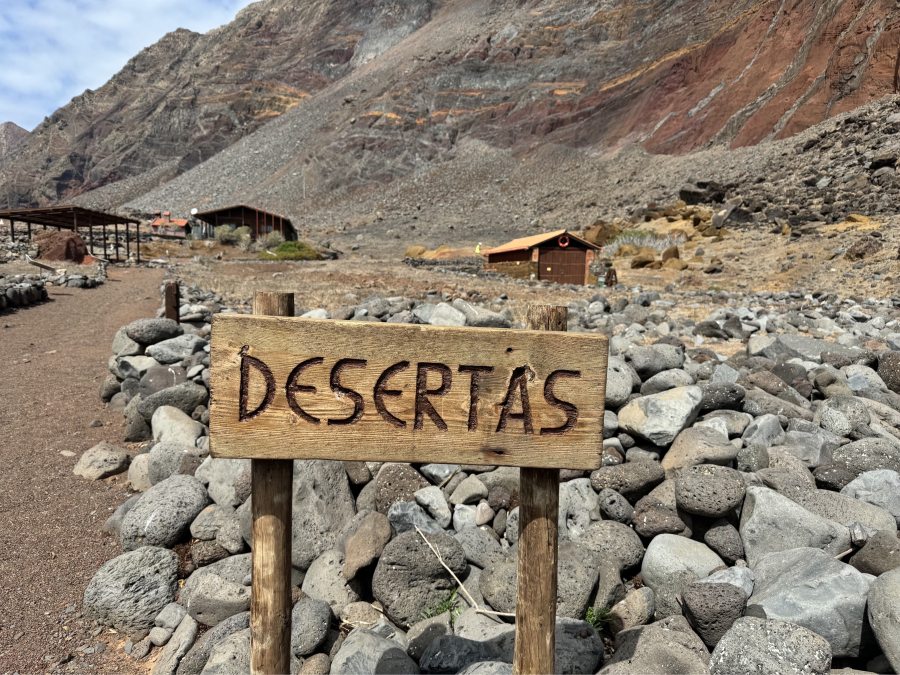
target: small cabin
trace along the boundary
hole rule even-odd
[[[519,278],[529,278],[532,273],[537,279],[564,284],[588,285],[589,281],[589,268],[595,257],[595,252],[601,248],[566,230],[558,231],[516,239],[502,245],[486,251],[489,267]]]
[[[150,224],[150,227],[153,234],[180,237],[185,237],[189,234],[191,230],[187,219],[172,219],[169,211],[161,212],[155,210],[154,218]]]
[[[290,219],[282,215],[270,212],[243,204],[236,205],[202,212],[195,214],[195,218],[208,225],[203,231],[208,231],[210,237],[216,227],[226,225],[233,229],[244,226],[249,227],[251,238],[255,240],[263,237],[272,232],[280,232],[286,241],[293,241],[298,239],[298,234]]]

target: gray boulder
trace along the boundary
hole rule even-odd
[[[900,569],[895,569],[882,575],[872,583],[868,597],[868,619],[877,640],[894,671],[900,670]]]
[[[587,478],[577,478],[561,484],[559,490],[559,510],[558,519],[560,540],[567,539],[575,539],[581,536],[591,524],[601,519],[598,496],[592,487],[591,480]]]
[[[823,401],[819,407],[814,419],[823,429],[840,437],[847,437],[858,428],[867,426],[871,420],[868,409],[862,402],[852,396],[838,395]]]
[[[174,475],[150,488],[123,519],[120,532],[120,542],[123,550],[130,551],[145,546],[160,546],[171,547],[179,543],[187,537],[190,525],[209,502],[207,491],[194,477],[185,475]]]
[[[234,634],[247,629],[249,625],[249,611],[231,617],[211,628],[200,637],[181,660],[177,670],[178,675],[199,675],[209,659],[210,653],[221,641]]]
[[[402,628],[407,627],[418,621],[425,609],[436,606],[455,586],[453,579],[418,532],[406,532],[395,537],[383,550],[374,574],[372,585],[373,594],[382,604],[389,619]],[[430,543],[439,551],[446,565],[459,577],[466,568],[465,552],[461,544],[448,534],[425,534]]]
[[[385,638],[365,628],[354,628],[341,645],[332,662],[331,675],[358,675],[362,673],[383,674],[404,674],[417,675],[420,671],[417,665],[397,642]]]
[[[417,504],[427,510],[429,514],[440,527],[445,529],[450,526],[452,519],[452,513],[443,492],[435,484],[418,490],[414,493],[414,497]]]
[[[755,575],[748,567],[739,567],[735,566],[714,572],[707,577],[699,580],[695,583],[725,583],[730,584],[743,591],[747,599],[753,594]]]
[[[407,634],[407,654],[418,662],[430,644],[439,637],[453,634],[453,629],[451,625],[451,615],[449,611],[433,617],[424,619],[412,625]]]
[[[669,446],[678,434],[693,422],[699,411],[703,395],[699,386],[680,387],[656,394],[635,399],[618,411],[619,427],[627,433],[647,440],[660,447]]]
[[[148,454],[148,476],[150,483],[154,485],[180,472],[184,460],[193,460],[200,464],[199,452],[197,448],[177,442],[161,442],[155,444]]]
[[[190,526],[190,531],[193,538],[205,541],[214,540],[219,529],[229,520],[234,516],[235,510],[232,506],[222,506],[215,504],[208,506],[199,513]]]
[[[644,583],[655,592],[658,618],[681,614],[681,608],[676,599],[687,584],[706,577],[714,569],[724,565],[723,560],[704,544],[677,535],[662,534],[655,537],[650,543],[644,556],[641,570]]]
[[[594,489],[599,492],[605,488],[609,488],[616,491],[630,501],[635,501],[650,492],[653,488],[662,483],[665,477],[665,472],[659,463],[644,461],[602,467],[591,473],[591,483]]]
[[[220,577],[225,580],[237,584],[243,584],[244,580],[251,574],[251,554],[247,553],[227,557],[195,570],[186,580],[178,596],[178,603],[187,608],[196,589],[204,577],[211,574]]]
[[[466,325],[466,315],[448,304],[442,302],[437,304],[427,322],[431,325],[440,326],[462,326]]]
[[[609,356],[608,361],[606,387],[606,405],[610,408],[617,408],[626,403],[632,391],[633,383],[631,370],[627,363],[622,358],[615,356]]]
[[[744,617],[737,620],[732,627],[721,639],[712,653],[709,666],[711,675],[733,675],[737,673],[752,673],[760,675],[826,675],[830,672],[832,655],[828,642],[814,632],[798,625],[784,621]]]
[[[189,416],[198,406],[207,404],[209,397],[207,389],[203,386],[190,381],[186,381],[173,387],[164,389],[143,399],[138,406],[138,411],[145,420],[151,421],[156,410],[163,406],[171,406],[177,408]]]
[[[125,516],[133,507],[142,496],[141,494],[136,494],[129,498],[126,502],[119,506],[116,510],[107,520],[104,524],[103,529],[104,533],[109,534],[117,538],[120,536],[121,524]]]
[[[836,492],[825,490],[810,490],[793,493],[791,498],[809,511],[837,523],[845,524],[855,521],[860,523],[872,530],[885,530],[895,534],[897,530],[895,517],[882,508]]]
[[[739,530],[743,541],[747,561],[752,569],[767,554],[796,548],[802,546],[821,549],[833,557],[851,548],[849,530],[844,526],[814,514],[789,498],[766,488],[750,487],[743,505]]]
[[[695,583],[687,584],[682,591],[682,598],[684,614],[691,626],[709,648],[714,648],[722,637],[743,614],[748,596],[740,588],[728,583]]]
[[[332,619],[332,609],[327,602],[310,598],[303,598],[294,605],[291,615],[291,648],[294,655],[301,657],[314,653],[327,638]]]
[[[738,472],[727,467],[703,464],[686,467],[675,480],[675,494],[677,507],[691,514],[715,518],[724,516],[735,510],[743,501],[745,493],[745,485]]]
[[[211,649],[207,662],[201,671],[201,675],[245,675],[251,671],[250,640],[251,642],[250,629],[248,628],[231,634],[218,641]]]
[[[174,552],[161,548],[149,546],[122,554],[104,564],[91,580],[85,591],[83,599],[83,611],[87,619],[100,621],[104,625],[111,625],[119,631],[128,634],[153,627],[156,617],[165,606],[173,601],[178,590],[178,557]]]
[[[858,475],[866,472],[885,469],[900,472],[900,444],[892,442],[882,438],[864,438],[864,439],[846,444],[833,451],[833,459],[835,463],[843,463],[852,472]]]
[[[645,554],[645,550],[640,538],[636,532],[626,525],[613,521],[605,520],[592,523],[580,537],[572,539],[583,548],[597,556],[615,559],[619,571],[632,569],[639,565]]]
[[[115,334],[112,344],[112,351],[115,356],[131,356],[143,354],[143,346],[128,337],[126,331],[126,327],[122,327]]]
[[[752,445],[757,444],[762,445],[767,448],[772,446],[781,444],[785,438],[785,433],[776,415],[766,414],[753,420],[746,428],[742,435],[745,445]]]
[[[481,527],[467,528],[453,535],[463,548],[467,561],[481,569],[485,569],[501,561],[505,558],[502,547],[496,537]]]
[[[860,550],[849,559],[849,564],[864,574],[870,574],[874,576],[879,576],[900,566],[900,543],[895,533],[881,530],[868,537],[866,542]]]
[[[622,631],[616,635],[615,653],[598,675],[641,675],[651,673],[681,673],[694,675],[708,673],[709,653],[703,642],[691,629],[687,621],[681,616],[671,616],[655,623]]]
[[[169,406],[161,406],[155,410],[151,418],[151,426],[153,433],[153,440],[160,442],[179,443],[192,447],[196,447],[196,440],[207,433],[206,427],[201,423],[192,419],[189,415],[177,408]]]
[[[142,378],[147,371],[160,366],[156,360],[148,356],[140,355],[136,356],[121,357],[117,358],[115,363],[116,368],[113,374],[118,376],[123,380],[132,378],[138,380]]]
[[[892,470],[883,469],[863,473],[840,490],[841,494],[860,501],[880,507],[892,515],[900,526],[900,474]]]
[[[834,656],[858,656],[863,633],[864,618],[870,581],[860,572],[819,549],[798,548],[769,554],[761,559],[754,568],[755,580],[754,590],[747,607],[759,607],[764,610],[766,618],[787,621],[807,628],[828,640]]]
[[[500,651],[493,645],[488,642],[482,642],[452,635],[437,637],[426,649],[419,662],[421,668],[428,673],[457,673],[471,664],[492,661],[501,661]]]
[[[684,363],[684,350],[675,346],[667,344],[656,344],[654,345],[634,348],[629,352],[632,366],[640,378],[645,381],[657,374],[667,370],[680,369]]]
[[[150,345],[146,350],[146,354],[160,363],[165,365],[178,363],[198,352],[202,352],[207,342],[196,335],[185,334]]]
[[[132,340],[142,345],[151,345],[183,334],[183,329],[177,321],[161,318],[135,320],[124,328],[125,335]]]
[[[214,626],[231,616],[250,610],[251,588],[240,583],[226,579],[214,573],[208,573],[201,576],[196,584],[192,587],[190,595],[182,604],[191,616],[199,622],[209,626]]]
[[[171,387],[186,381],[186,370],[180,366],[173,365],[152,367],[146,371],[139,381],[138,392],[143,398],[151,395],[166,388]]]
[[[357,578],[347,581],[343,575],[344,556],[338,549],[326,551],[316,558],[306,571],[302,586],[303,592],[311,598],[325,601],[330,605],[335,616],[338,616],[346,605],[360,600],[361,583]]]
[[[424,509],[415,502],[406,502],[402,501],[393,503],[388,510],[387,517],[395,532],[399,534],[408,531],[414,531],[417,527],[424,532],[428,533],[445,531],[442,527],[426,513]]]
[[[193,475],[207,487],[208,492],[213,501],[222,506],[237,506],[241,503],[235,492],[235,479],[251,466],[251,459],[230,459],[207,457]]]
[[[693,427],[680,432],[663,458],[661,464],[667,475],[671,478],[677,470],[687,466],[702,464],[730,465],[738,454],[738,448],[724,435],[715,429],[708,427]]]
[[[153,667],[152,675],[174,675],[181,660],[187,653],[195,642],[199,629],[198,623],[191,616],[183,616]]]
[[[131,461],[131,457],[127,450],[110,444],[105,441],[101,442],[85,451],[79,459],[74,468],[74,473],[90,480],[97,480],[121,473],[127,470]]]
[[[645,396],[660,393],[678,387],[686,387],[695,384],[694,378],[685,371],[678,369],[665,370],[654,375],[645,381],[641,386],[640,393]]]
[[[463,313],[466,321],[466,325],[476,327],[501,328],[509,328],[511,324],[505,317],[500,314],[484,308],[475,306],[458,297],[452,303],[453,308]]]
[[[292,544],[292,564],[303,571],[323,552],[333,547],[343,527],[352,520],[356,512],[356,506],[343,465],[339,462],[320,460],[295,460],[293,473]]]

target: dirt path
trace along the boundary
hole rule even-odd
[[[93,482],[74,475],[72,469],[80,453],[103,439],[121,445],[123,437],[122,414],[108,412],[96,393],[104,375],[115,330],[135,319],[156,315],[163,270],[135,269],[111,269],[109,282],[97,289],[49,288],[51,301],[38,306],[0,314],[0,598],[0,673],[49,672],[62,660],[69,659],[63,670],[82,672],[114,669],[123,637],[105,632],[92,635],[92,626],[80,619],[82,592],[101,564],[119,553],[118,543],[100,533],[106,517],[127,498],[125,476]],[[91,427],[93,420],[101,420],[103,427]],[[86,655],[79,647],[98,652]],[[75,452],[75,456],[63,456],[62,451]]]

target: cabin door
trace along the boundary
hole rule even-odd
[[[555,282],[581,285],[585,284],[585,276],[586,252],[582,249],[540,249],[538,262],[539,270],[538,279]]]

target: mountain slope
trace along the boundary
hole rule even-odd
[[[84,184],[70,168],[48,177],[34,158],[33,187],[20,195],[32,201],[72,195],[118,178],[132,178],[86,194],[78,200],[111,209],[123,205],[140,214],[167,207],[183,215],[191,208],[264,200],[312,227],[326,230],[341,220],[351,224],[386,206],[385,195],[405,189],[401,211],[434,207],[456,216],[469,210],[505,171],[534,165],[534,156],[554,156],[554,147],[589,158],[637,143],[651,153],[678,154],[701,148],[737,148],[783,138],[893,91],[900,35],[900,12],[886,0],[439,0],[429,4],[405,0],[333,1],[304,5],[268,0],[245,9],[232,24],[205,36],[183,35],[185,57],[178,61],[179,84],[209,91],[241,85],[239,99],[260,113],[236,123],[214,105],[215,122],[197,124],[202,107],[172,103],[185,100],[172,93],[158,113],[134,123],[135,146],[120,144],[101,160],[96,149]],[[438,176],[454,189],[428,203],[415,204],[416,182]],[[252,78],[292,78],[293,94],[271,91]],[[282,39],[270,54],[254,31],[258,21]],[[73,155],[59,156],[61,169]],[[193,165],[175,180],[164,181]]]
[[[452,170],[463,142],[482,141],[484,158],[515,164],[540,147],[563,146],[591,156],[637,142],[651,153],[682,153],[702,147],[739,147],[786,137],[820,121],[891,92],[900,36],[900,16],[887,0],[787,0],[722,2],[689,0],[542,2],[451,0],[436,10],[430,22],[370,63],[349,74],[206,163],[128,205],[139,213],[164,205],[181,210],[270,197],[293,217],[308,217],[313,224],[368,215],[388,183],[434,171],[441,162],[451,161],[444,178],[450,182],[468,172],[472,194],[490,186],[490,170],[477,178],[478,161],[471,156]]]
[[[405,36],[429,18],[429,1],[385,8],[383,0],[295,2],[291,0],[263,0],[243,9],[232,23],[202,35],[180,28],[138,54],[112,79],[96,91],[89,90],[55,112],[34,130],[12,167],[0,173],[0,186],[24,205],[44,204],[72,197],[100,186],[152,171],[156,185],[196,165],[322,89]]]

